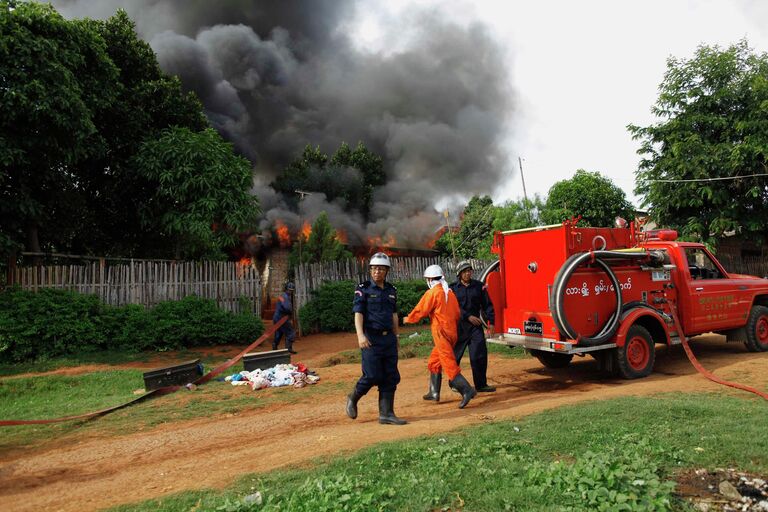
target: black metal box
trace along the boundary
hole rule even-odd
[[[286,349],[277,350],[245,354],[243,358],[244,369],[247,371],[253,371],[257,369],[265,369],[270,368],[278,364],[290,364],[291,360],[289,351]]]
[[[203,375],[203,366],[200,362],[200,358],[180,363],[176,365],[151,370],[143,374],[145,387],[147,391],[167,386],[176,385],[184,385],[193,382]]]

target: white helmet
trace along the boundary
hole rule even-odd
[[[391,264],[388,255],[382,252],[374,253],[370,259],[369,266],[377,265],[384,266],[391,268]]]
[[[424,278],[436,278],[444,276],[442,268],[438,265],[430,265],[425,269],[424,274]]]

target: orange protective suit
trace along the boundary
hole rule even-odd
[[[457,340],[457,330],[460,317],[460,308],[453,291],[449,291],[446,298],[445,289],[438,284],[426,292],[411,312],[403,319],[404,323],[416,323],[429,316],[434,346],[428,360],[428,368],[431,373],[440,373],[442,369],[451,381],[461,372],[452,349]]]

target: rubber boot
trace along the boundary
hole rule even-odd
[[[428,393],[423,396],[423,400],[431,400],[437,402],[439,402],[441,386],[442,379],[442,375],[439,371],[438,373],[430,373],[429,386]]]
[[[407,424],[408,421],[398,418],[393,411],[394,403],[394,392],[379,392],[379,424],[385,424],[402,425]]]
[[[359,400],[361,399],[363,395],[359,394],[355,388],[347,397],[346,410],[346,414],[352,419],[356,419],[358,412],[357,405]]]
[[[477,392],[474,387],[472,387],[462,374],[458,374],[450,383],[454,387],[459,390],[462,395],[462,399],[459,405],[459,408],[462,409],[469,403],[469,401],[477,395]]]

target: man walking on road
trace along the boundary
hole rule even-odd
[[[466,349],[469,348],[469,355],[475,389],[479,392],[495,392],[496,388],[487,384],[488,353],[482,321],[480,317],[481,311],[488,325],[489,334],[493,334],[494,314],[494,309],[485,285],[481,282],[472,278],[473,269],[469,261],[461,261],[457,267],[457,274],[458,280],[450,286],[455,294],[460,306],[461,316],[458,328],[458,340],[453,350],[459,364]]]

